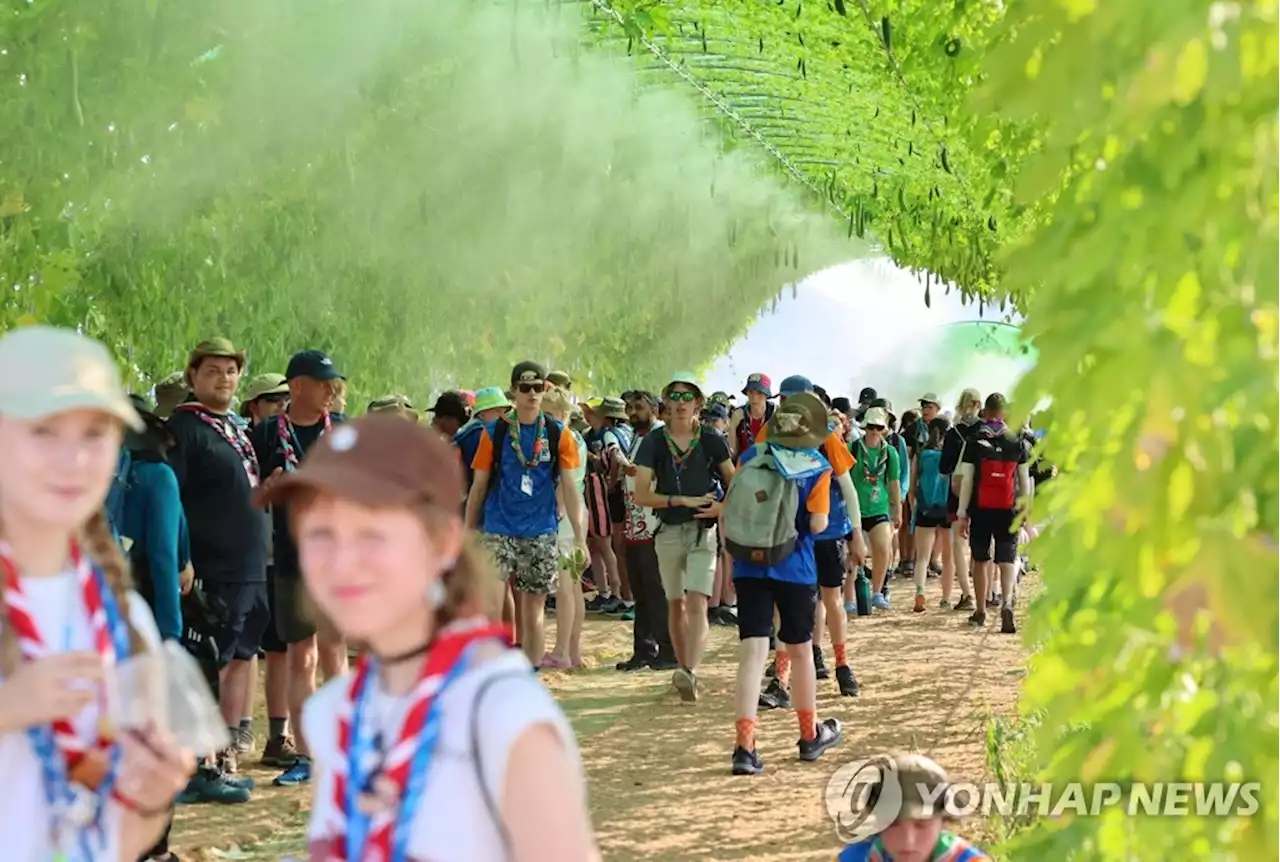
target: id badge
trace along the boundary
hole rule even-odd
[[[521,491],[527,496],[533,496],[533,484],[531,475],[527,473],[522,476],[521,483]]]
[[[880,499],[880,486],[876,485],[871,488],[869,496],[870,503],[878,503]]]

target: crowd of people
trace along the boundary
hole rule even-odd
[[[754,734],[760,709],[794,709],[799,760],[812,762],[842,741],[840,721],[816,715],[817,682],[830,676],[820,638],[827,631],[839,694],[860,694],[845,643],[848,617],[890,610],[891,572],[915,582],[912,611],[924,614],[926,578],[942,577],[942,609],[963,610],[977,627],[998,607],[1003,632],[1012,633],[1022,544],[1035,535],[1020,512],[1054,471],[1033,459],[1034,433],[1007,428],[1004,396],[964,390],[951,415],[932,392],[901,414],[871,387],[852,399],[832,396],[804,376],[749,375],[740,395],[705,392],[694,374],[677,373],[660,389],[580,400],[569,375],[530,361],[516,364],[506,384],[446,392],[422,416],[405,395],[379,397],[349,421],[345,376],[325,352],[302,350],[283,369],[244,380],[247,353],[221,337],[194,346],[185,367],[143,394],[127,395],[107,350],[75,332],[32,326],[0,336],[0,560],[5,578],[0,633],[0,747],[0,771],[33,789],[4,819],[20,832],[17,859],[175,859],[167,845],[172,802],[245,803],[255,790],[238,761],[259,750],[279,786],[310,785],[312,859],[499,859],[521,846],[520,859],[594,859],[581,765],[570,725],[532,670],[580,668],[585,614],[608,614],[633,625],[633,654],[616,665],[619,672],[667,671],[680,700],[696,704],[709,626],[736,626],[740,638],[731,769],[736,776],[764,771]],[[154,650],[168,639],[197,655],[232,744],[198,758],[178,749],[163,727],[112,728],[101,682],[121,656]],[[931,808],[885,827],[880,858],[937,859],[936,848],[965,848]],[[253,721],[263,663],[266,734]],[[545,635],[548,611],[555,613],[554,643]]]

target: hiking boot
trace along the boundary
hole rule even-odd
[[[261,761],[262,765],[284,769],[294,764],[298,755],[293,738],[287,735],[283,735],[269,740],[264,747]]]
[[[973,597],[970,595],[963,595],[960,599],[953,607],[953,610],[958,611],[971,611],[975,610],[975,605]]]
[[[763,761],[754,750],[748,751],[740,747],[735,747],[732,758],[732,775],[753,775],[760,774],[764,769]]]
[[[1017,630],[1013,610],[1011,606],[1006,606],[1001,609],[1001,633],[1006,634],[1016,634]]]
[[[922,594],[917,594],[914,599],[913,610],[914,613],[923,613],[925,610],[925,596]]]
[[[830,671],[825,664],[825,661],[821,647],[816,642],[813,646],[813,652],[815,672],[816,679],[823,680],[830,678]]]
[[[256,740],[254,735],[252,729],[244,727],[236,727],[232,736],[232,745],[238,754],[248,754],[254,751],[256,744]]]
[[[679,663],[673,656],[664,656],[661,654],[649,661],[648,667],[653,670],[658,671],[673,671],[679,667]]]
[[[839,720],[834,718],[825,718],[816,727],[816,737],[812,740],[806,740],[802,739],[798,741],[799,759],[806,762],[816,761],[824,752],[838,744],[842,741],[842,729]]]
[[[842,696],[851,697],[855,697],[859,695],[860,691],[859,685],[851,670],[848,666],[837,666],[835,672],[839,691]]]
[[[279,787],[288,787],[309,783],[311,778],[311,763],[309,757],[302,755],[298,755],[294,763],[280,775],[273,779],[273,785]]]
[[[206,802],[225,804],[237,804],[249,801],[251,794],[249,790],[233,783],[215,768],[208,766],[200,766],[176,801],[180,804],[192,804]]]
[[[218,752],[215,758],[215,768],[221,773],[225,775],[235,775],[238,771],[238,754],[236,748],[232,745]]]
[[[634,655],[627,660],[618,662],[615,666],[616,670],[624,672],[631,672],[649,669],[654,657]]]
[[[779,680],[774,677],[761,693],[758,699],[758,708],[765,710],[784,708],[790,708],[791,704],[789,693]]]
[[[697,701],[697,684],[694,672],[684,667],[677,667],[674,671],[672,677],[672,684],[680,695],[682,702],[692,703]]]
[[[969,623],[975,626],[980,627],[985,626],[986,620],[986,614],[984,610],[976,610],[968,619]]]

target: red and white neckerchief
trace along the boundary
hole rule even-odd
[[[199,419],[209,426],[236,451],[241,460],[252,487],[256,487],[260,480],[260,471],[256,455],[245,428],[231,418],[213,413],[205,405],[195,402],[185,402],[174,409],[195,414]]]
[[[296,470],[301,460],[301,445],[294,432],[293,425],[287,416],[287,411],[283,411],[276,416],[277,431],[286,464],[284,468],[288,471]],[[322,416],[323,426],[321,436],[328,433],[332,427],[331,415],[327,410]]]
[[[9,623],[17,636],[21,653],[27,661],[40,659],[54,652],[39,629],[23,591],[20,574],[7,544],[0,542],[0,573],[3,577],[3,592]],[[94,649],[108,666],[116,662],[116,650],[98,579],[88,558],[82,553],[78,542],[72,541],[70,554],[76,576],[77,588],[89,617]],[[113,740],[99,729],[98,737],[91,743],[81,738],[67,719],[56,719],[51,724],[53,739],[65,761],[69,775],[92,748],[108,749]]]
[[[381,781],[389,781],[394,785],[396,798],[403,803],[421,733],[432,711],[434,699],[473,643],[485,640],[495,640],[510,645],[510,628],[481,617],[454,621],[440,631],[423,661],[418,683],[408,695],[410,703],[402,725],[385,751],[378,772]],[[369,676],[377,671],[377,659],[367,654],[360,659],[339,711],[337,740],[338,756],[333,766],[333,819],[325,862],[363,862],[392,860],[397,821],[401,821],[399,804],[375,813],[371,817],[361,859],[347,859],[348,783],[354,723],[357,709],[366,708],[360,719],[364,723],[373,718],[368,713],[368,691],[378,682]],[[365,692],[364,704],[359,703],[361,692]]]

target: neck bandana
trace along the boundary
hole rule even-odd
[[[513,409],[507,416],[505,421],[510,425],[510,430],[507,436],[511,447],[518,461],[527,471],[533,469],[539,465],[544,451],[548,445],[545,414],[540,411],[534,423],[534,440],[531,458],[525,458],[521,442],[521,424],[517,415]]]
[[[194,402],[188,402],[177,406],[174,410],[193,413],[203,422],[210,427],[226,442],[234,449],[241,459],[251,486],[255,487],[259,484],[260,474],[257,458],[244,426],[230,416],[223,416],[212,412],[204,405]]]
[[[279,440],[285,460],[285,470],[291,472],[298,468],[302,452],[302,448],[294,430],[293,422],[287,417],[286,411],[282,411],[277,417],[276,421]],[[323,427],[321,436],[328,433],[332,426],[331,414],[326,411],[322,417]]]

